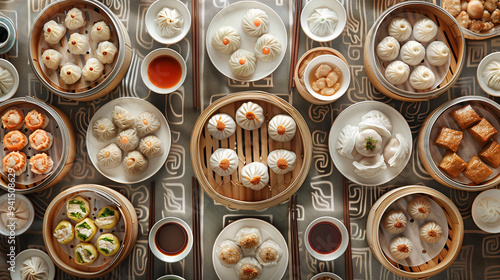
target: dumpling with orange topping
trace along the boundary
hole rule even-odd
[[[222,176],[228,176],[232,174],[236,171],[239,162],[237,154],[234,150],[230,149],[219,148],[211,155],[210,160],[210,165],[212,169],[217,175]]]
[[[25,118],[26,127],[32,131],[34,131],[38,129],[44,129],[48,126],[49,120],[49,119],[46,114],[36,109],[34,109],[27,114]]]
[[[31,167],[31,171],[36,174],[40,174],[42,175],[47,174],[52,170],[53,166],[53,161],[51,157],[44,153],[40,153],[35,155],[30,158],[29,163]]]
[[[256,59],[255,54],[251,52],[243,49],[239,49],[234,52],[231,56],[229,60],[230,69],[235,75],[243,77],[248,77],[254,74],[256,66]]]
[[[53,141],[53,137],[51,133],[41,129],[37,129],[29,136],[29,140],[31,147],[38,151],[45,151],[49,149],[52,145]]]
[[[263,163],[257,162],[253,162],[244,166],[241,171],[241,183],[246,187],[257,191],[263,188],[268,185],[269,180],[269,176],[267,167]]]
[[[161,140],[157,137],[153,135],[148,135],[140,140],[139,147],[139,151],[145,156],[149,159],[159,156],[163,153],[163,145]]]
[[[118,135],[115,142],[117,146],[121,149],[126,152],[131,151],[138,147],[139,143],[139,138],[137,134],[137,132],[135,128],[131,129],[128,129],[121,132]]]
[[[46,67],[52,70],[56,70],[59,66],[62,58],[62,54],[56,50],[52,49],[48,49],[43,52],[43,53],[41,57],[42,61],[45,66]]]
[[[274,36],[270,34],[265,34],[260,37],[255,44],[254,51],[257,58],[258,59],[265,62],[271,62],[277,59],[281,53],[282,47],[280,41]]]
[[[215,49],[220,52],[224,54],[228,55],[232,53],[237,50],[240,46],[241,37],[238,32],[234,27],[230,26],[221,26],[215,33],[212,38],[212,44]]]
[[[277,174],[283,174],[287,173],[291,171],[295,168],[296,156],[294,152],[282,149],[278,149],[271,152],[268,156],[268,165],[271,170]]]
[[[236,124],[232,117],[227,114],[221,113],[222,114],[217,114],[211,117],[207,125],[207,129],[211,136],[219,140],[223,140],[226,139],[234,134],[236,130]]]
[[[241,127],[246,130],[254,130],[260,128],[265,121],[265,117],[264,115],[263,108],[259,105],[255,103],[251,102],[246,102],[239,107],[236,113],[236,123]]]
[[[18,176],[22,174],[22,173],[26,171],[27,163],[27,157],[25,153],[19,151],[19,152],[15,151],[17,152],[12,152],[8,154],[3,158],[2,163],[2,170],[4,174],[9,172],[11,168],[13,170],[15,175]]]
[[[117,129],[112,120],[108,118],[104,117],[99,117],[92,125],[92,134],[97,140],[101,142],[105,142],[111,139],[116,136],[117,132]]]
[[[18,108],[11,108],[4,112],[1,118],[2,123],[4,128],[11,130],[16,130],[21,129],[24,123],[24,114],[22,110]]]
[[[260,9],[251,9],[247,11],[242,19],[242,28],[249,36],[258,37],[266,33],[268,33],[269,29],[269,18],[266,12]]]
[[[100,167],[105,168],[113,168],[121,164],[122,158],[122,152],[116,144],[112,143],[107,146],[103,148],[98,152],[97,156],[97,160]]]
[[[137,117],[135,122],[135,126],[140,137],[144,137],[146,135],[154,133],[159,130],[159,129],[161,125],[160,121],[157,119],[155,115],[149,112],[143,112]]]
[[[28,141],[28,139],[24,134],[17,130],[13,130],[15,131],[11,131],[6,134],[5,135],[3,139],[3,143],[6,148],[11,151],[17,151],[21,150],[27,145]]]
[[[135,117],[126,109],[120,106],[116,105],[113,110],[112,114],[112,118],[113,122],[118,128],[123,129],[129,128],[135,125]]]
[[[296,132],[296,124],[294,120],[290,116],[284,115],[276,115],[270,120],[268,127],[268,133],[271,138],[276,141],[281,142],[287,142],[292,140]]]

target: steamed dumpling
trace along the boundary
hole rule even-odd
[[[70,30],[74,30],[84,26],[86,25],[85,17],[83,13],[80,9],[76,8],[71,8],[67,13],[65,19],[65,23],[66,27]]]
[[[426,53],[427,60],[431,65],[438,66],[442,66],[446,64],[449,60],[450,54],[450,50],[446,44],[440,41],[434,41],[427,46]]]
[[[397,133],[395,138],[391,138],[386,145],[384,149],[383,154],[387,164],[392,167],[403,165],[409,156],[410,149],[410,145],[406,139],[404,138],[402,134]]]
[[[219,140],[223,140],[226,139],[234,134],[236,130],[236,124],[232,117],[227,114],[221,113],[222,114],[217,114],[211,117],[207,125],[207,129],[211,136]]]
[[[49,156],[45,153],[41,153],[34,155],[29,159],[29,163],[31,168],[31,171],[36,174],[44,175],[50,173],[52,170],[54,163],[51,157]]]
[[[376,155],[372,157],[363,157],[361,160],[352,162],[355,168],[354,172],[358,175],[364,178],[372,178],[377,176],[387,169],[384,159],[383,155]]]
[[[213,36],[211,41],[214,48],[220,52],[227,55],[231,54],[238,49],[239,49],[241,40],[240,36],[238,32],[234,27],[230,26],[222,26],[217,30]]]
[[[92,133],[95,138],[99,141],[101,142],[105,142],[111,139],[116,136],[117,131],[116,127],[110,119],[105,117],[99,117],[92,125]]]
[[[412,87],[418,90],[422,90],[429,89],[433,87],[435,82],[435,77],[434,73],[430,69],[425,66],[417,66],[413,71],[410,76],[410,83]]]
[[[87,81],[94,81],[98,79],[102,74],[104,70],[104,66],[98,59],[94,58],[91,58],[86,61],[86,63],[83,68],[82,71],[83,78]]]
[[[358,153],[364,156],[368,157],[372,157],[380,154],[382,150],[383,145],[383,141],[381,136],[375,130],[371,129],[364,129],[357,134],[355,140],[355,148]]]
[[[261,243],[262,239],[261,234],[259,229],[254,227],[243,227],[236,233],[235,237],[235,241],[241,248],[247,252],[249,252],[249,250],[253,250],[257,248]]]
[[[139,144],[139,137],[137,134],[137,130],[134,128],[130,129],[127,129],[120,132],[116,138],[115,142],[117,146],[125,152],[127,152],[133,150],[137,148]]]
[[[111,32],[109,26],[103,21],[99,21],[94,24],[91,29],[91,37],[94,42],[108,41],[111,37]]]
[[[249,9],[245,14],[241,21],[243,31],[252,37],[258,37],[266,33],[268,33],[269,29],[269,20],[268,16],[266,12],[260,9]]]
[[[426,219],[430,214],[431,210],[431,205],[429,201],[425,198],[423,197],[414,198],[414,199],[408,203],[407,208],[408,213],[414,218],[420,220]]]
[[[393,37],[389,36],[387,36],[377,45],[376,52],[378,56],[381,60],[388,61],[394,60],[399,54],[400,48],[399,42]]]
[[[113,168],[121,164],[122,158],[122,151],[116,144],[112,143],[107,146],[103,148],[98,152],[97,157],[97,161],[99,166],[103,168]]]
[[[406,237],[395,237],[390,243],[389,249],[392,256],[396,259],[401,260],[399,259],[404,259],[409,257],[413,249],[413,245],[411,241]]]
[[[45,66],[46,67],[52,70],[56,70],[58,68],[62,58],[62,54],[56,50],[52,49],[48,49],[43,52],[41,57],[42,61]]]
[[[432,40],[437,34],[438,28],[435,22],[430,19],[426,17],[419,20],[414,24],[413,29],[413,35],[416,40],[422,42],[428,42]]]
[[[122,165],[127,173],[134,175],[136,175],[142,173],[147,169],[148,165],[148,161],[140,152],[136,151],[130,151],[124,159]]]
[[[385,71],[385,76],[389,83],[396,85],[402,84],[406,82],[407,81],[410,74],[410,67],[405,63],[401,61],[392,61],[387,67]]]
[[[246,130],[252,130],[260,128],[265,121],[263,109],[260,105],[249,101],[241,105],[238,109],[235,116],[237,124],[241,127]]]
[[[269,154],[267,159],[269,168],[277,174],[285,174],[291,171],[295,168],[296,156],[294,152],[282,149],[278,149],[273,151]]]
[[[63,26],[65,25],[60,24],[53,20],[48,21],[50,22],[45,23],[43,28],[44,32],[44,38],[47,43],[52,44],[58,44],[59,42],[65,34],[67,29]]]
[[[233,53],[230,58],[229,61],[230,68],[233,73],[238,76],[245,77],[251,76],[255,72],[256,64],[256,59],[255,55],[251,52],[243,49],[239,49]]]
[[[280,261],[283,254],[282,250],[276,242],[271,239],[264,241],[258,248],[256,253],[256,257],[260,264],[265,267],[270,267],[274,266]]]
[[[67,46],[71,53],[77,55],[81,55],[86,54],[87,51],[89,47],[89,41],[87,36],[82,34],[76,33],[72,33],[67,43]]]
[[[420,227],[420,238],[425,242],[431,244],[438,242],[441,237],[443,233],[441,226],[440,226],[436,223],[432,221],[429,221]]]
[[[235,271],[238,277],[238,279],[243,280],[250,280],[259,279],[262,273],[262,267],[257,260],[253,257],[245,257],[240,260],[235,266]]]
[[[144,137],[145,135],[152,134],[159,130],[161,125],[160,121],[156,117],[155,115],[149,112],[142,112],[135,120],[135,127],[137,130],[138,134],[140,137]]]
[[[277,59],[281,53],[282,49],[282,45],[276,37],[270,34],[265,34],[260,37],[255,44],[254,48],[254,52],[257,58],[258,59],[265,62],[271,62]]]
[[[41,258],[36,256],[32,256],[23,261],[21,269],[22,280],[40,280],[49,279],[49,267],[47,263]]]
[[[233,241],[231,240],[225,240],[220,244],[216,247],[218,258],[223,265],[227,266],[231,266],[235,264],[240,260],[243,255],[241,248]]]
[[[477,212],[480,220],[485,223],[495,223],[500,220],[500,204],[497,200],[489,198],[484,198],[479,201],[479,202],[477,206]]]
[[[222,176],[228,176],[234,173],[238,167],[239,161],[238,156],[235,151],[231,149],[219,148],[211,155],[210,160],[210,164],[211,168],[217,175]]]
[[[488,86],[489,87],[496,90],[500,90],[500,62],[496,61],[491,61],[484,69],[482,75],[484,80]]]
[[[317,9],[309,16],[307,20],[310,31],[314,34],[318,36],[327,36],[333,34],[338,21],[339,20],[336,12],[331,10],[327,8],[321,8]]]
[[[292,140],[296,132],[296,124],[294,120],[290,116],[284,115],[276,115],[270,120],[268,127],[268,133],[271,138],[272,139],[279,142],[287,142]]]
[[[425,56],[425,49],[422,44],[416,41],[407,41],[409,42],[405,43],[401,49],[401,57],[402,61],[411,66],[415,66],[421,63]]]
[[[134,126],[135,122],[135,117],[126,109],[120,106],[116,105],[113,110],[112,113],[112,118],[113,122],[118,128],[123,129],[129,128]]]
[[[138,148],[141,153],[149,159],[159,156],[163,153],[163,145],[161,140],[157,137],[153,135],[149,135],[141,139]]]
[[[392,124],[388,116],[380,111],[376,110],[372,110],[362,116],[362,120],[359,124],[360,130],[362,130],[370,128],[376,131],[381,135],[386,137],[390,137],[392,129]]]
[[[258,162],[253,162],[246,165],[242,168],[240,176],[242,185],[246,187],[257,191],[263,188],[268,185],[269,180],[269,176],[267,167],[263,164]]]
[[[163,36],[168,38],[173,37],[177,35],[182,32],[184,21],[181,14],[175,9],[171,9],[165,6],[156,16],[155,22],[161,36]]]
[[[390,233],[391,234],[398,234],[402,232],[403,232],[407,225],[408,221],[406,216],[403,211],[399,210],[390,210],[386,215],[384,219],[382,224],[386,231]]]
[[[118,50],[116,46],[111,42],[107,41],[106,41],[99,43],[97,50],[97,59],[103,64],[109,64],[113,62],[114,60],[115,54],[116,54]]]
[[[405,19],[401,17],[395,17],[390,21],[388,29],[388,35],[394,37],[397,41],[401,42],[407,40],[410,36],[412,32],[412,27],[410,23]]]
[[[81,68],[78,66],[70,62],[68,62],[61,68],[60,72],[60,76],[63,81],[68,85],[76,83],[81,77],[82,73],[81,72]]]
[[[336,149],[338,153],[342,156],[352,159],[357,153],[355,146],[356,142],[356,138],[359,132],[359,127],[355,126],[347,125],[340,131],[336,144]]]
[[[14,80],[12,75],[10,71],[2,67],[0,67],[0,94],[5,94],[9,92],[10,92],[13,87],[14,83]]]

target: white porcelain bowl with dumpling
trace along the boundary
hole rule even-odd
[[[479,64],[477,68],[477,79],[480,86],[486,93],[492,96],[496,97],[500,97],[500,52],[494,52],[484,57]]]
[[[159,43],[168,45],[177,43],[183,39],[191,29],[191,15],[189,10],[183,2],[176,0],[158,0],[151,4],[146,13],[145,20],[146,29],[152,38]],[[174,26],[164,22],[166,20],[170,21],[170,15],[173,21],[179,20],[179,23]],[[165,7],[171,10],[166,12],[166,13],[159,16],[160,11],[161,13]],[[176,12],[172,12],[175,8]],[[182,19],[182,23],[180,23],[180,19]]]
[[[56,274],[56,270],[53,262],[49,256],[44,251],[37,249],[26,249],[18,254],[15,258],[15,261],[17,268],[10,272],[11,280],[32,279],[40,279],[53,280]],[[32,258],[37,258],[37,261],[32,263],[26,266],[26,269],[32,269],[32,271],[40,273],[37,275],[44,275],[44,277],[38,278],[23,278],[23,263],[27,260]]]
[[[344,30],[347,20],[347,15],[345,9],[341,3],[336,0],[331,0],[327,1],[321,0],[310,0],[304,7],[301,13],[300,23],[303,31],[308,37],[315,41],[322,42],[330,41],[336,39]],[[324,9],[326,8],[336,13],[332,15],[328,11],[323,10],[321,11],[316,11],[319,9]],[[324,25],[326,21],[331,25]]]
[[[336,56],[332,55],[320,55],[312,60],[306,67],[304,77],[304,81],[306,88],[311,95],[316,99],[321,101],[332,102],[336,101],[345,94],[349,87],[351,78],[349,68],[347,64],[340,58]],[[317,80],[315,75],[317,70],[321,65],[327,65],[334,69],[337,67],[341,73],[341,78],[336,82],[340,83],[340,88],[336,90],[334,94],[330,95],[321,94],[314,90],[312,83]],[[329,75],[324,79],[329,80]],[[329,71],[333,74],[336,71]]]
[[[0,102],[10,99],[17,91],[20,82],[19,77],[17,70],[13,64],[8,61],[4,59],[0,59]]]
[[[28,230],[31,226],[34,220],[35,214],[33,205],[29,199],[25,196],[21,194],[16,194],[13,196],[10,192],[0,196],[0,234],[6,236],[10,236],[10,229],[5,226],[9,221],[11,211],[7,207],[11,206],[16,208],[16,211],[14,211],[16,220],[15,222],[22,226],[19,228],[15,227],[15,235],[18,236],[22,234]],[[13,202],[12,197],[15,197],[15,203],[11,204]]]
[[[472,217],[476,225],[482,230],[488,233],[500,233],[500,189],[491,189],[482,192],[476,197],[473,203],[472,208]]]

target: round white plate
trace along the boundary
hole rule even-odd
[[[255,1],[242,1],[230,5],[221,10],[212,20],[207,30],[206,43],[207,52],[213,64],[221,73],[230,78],[239,81],[246,82],[257,81],[271,74],[280,64],[286,52],[288,43],[287,38],[287,34],[285,26],[278,14],[272,9],[266,5]],[[282,51],[279,57],[274,62],[264,62],[257,59],[255,74],[245,77],[236,76],[231,70],[229,66],[229,61],[230,55],[226,55],[221,53],[214,48],[211,42],[212,37],[221,26],[232,26],[239,32],[241,39],[240,48],[253,52],[258,37],[251,37],[244,32],[241,26],[241,21],[246,12],[250,9],[258,9],[265,11],[268,15],[270,21],[268,34],[275,36],[282,43]]]
[[[321,278],[322,277],[328,277],[333,279],[334,280],[342,280],[342,278],[335,274],[330,272],[324,272],[317,274],[310,279],[311,280],[316,280]]]
[[[283,251],[283,256],[277,265],[272,267],[263,267],[260,279],[281,279],[285,273],[288,265],[288,249],[286,241],[282,235],[274,226],[267,222],[259,219],[249,218],[245,218],[236,221],[230,224],[223,229],[218,236],[215,241],[212,254],[213,265],[217,275],[222,280],[237,280],[238,278],[233,266],[231,267],[226,267],[222,265],[217,256],[217,246],[225,240],[233,240],[237,232],[244,227],[254,227],[259,229],[261,234],[262,240],[263,241],[270,239],[274,240]],[[244,254],[244,257],[249,256],[255,256],[255,252],[254,254]]]
[[[109,179],[119,183],[130,184],[141,182],[153,176],[164,164],[168,156],[171,144],[171,133],[167,122],[163,114],[152,104],[142,99],[130,97],[122,97],[108,102],[97,111],[92,118],[87,129],[86,142],[87,149],[90,159],[94,166],[101,174]],[[148,160],[149,164],[147,168],[143,173],[135,175],[126,173],[121,164],[113,168],[102,168],[98,165],[97,156],[99,150],[114,142],[115,138],[106,142],[100,142],[92,135],[92,125],[94,121],[101,117],[106,117],[110,119],[113,109],[116,104],[126,109],[136,117],[140,114],[147,111],[155,115],[161,124],[160,128],[155,134],[163,143],[163,154],[157,157]],[[123,153],[124,158],[127,153]]]
[[[477,79],[480,86],[486,93],[492,96],[499,97],[500,97],[500,90],[497,90],[492,88],[488,86],[486,81],[483,78],[483,72],[487,65],[491,62],[496,61],[500,63],[500,52],[495,52],[488,55],[482,59],[477,68]]]
[[[495,223],[488,223],[482,222],[479,216],[477,208],[479,201],[480,201],[485,198],[489,198],[497,200],[497,203],[500,203],[500,189],[492,189],[481,192],[475,199],[472,206],[472,217],[476,225],[482,230],[489,233],[500,233],[500,220]]]
[[[27,259],[34,256],[42,258],[45,261],[49,268],[49,273],[48,280],[53,280],[55,277],[55,268],[54,264],[48,255],[44,252],[40,250],[36,249],[28,249],[23,251],[16,256],[15,264],[16,268],[15,268],[14,272],[10,271],[11,279],[14,280],[21,280],[22,278],[21,270],[22,266],[22,263]]]
[[[412,134],[407,121],[399,112],[389,105],[375,101],[364,101],[351,105],[340,113],[334,122],[330,131],[329,138],[329,149],[331,157],[336,167],[345,177],[359,185],[374,186],[380,185],[388,182],[400,174],[407,164],[411,156],[413,144]],[[372,110],[378,110],[388,116],[393,126],[391,133],[393,138],[398,133],[402,134],[404,138],[408,141],[410,148],[409,156],[404,164],[394,167],[387,166],[387,169],[379,175],[371,178],[363,178],[354,172],[353,161],[357,161],[363,157],[359,154],[352,160],[342,156],[337,152],[336,147],[337,140],[341,130],[346,125],[350,125],[357,126],[361,120],[362,116]],[[388,137],[382,137],[383,143],[387,143]]]

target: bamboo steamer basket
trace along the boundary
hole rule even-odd
[[[0,104],[0,114],[12,107],[28,110],[38,108],[46,112],[50,120],[49,125],[52,131],[57,129],[61,139],[54,139],[54,145],[59,145],[56,149],[60,154],[60,158],[58,162],[54,162],[53,172],[41,179],[35,181],[31,180],[27,181],[21,180],[17,176],[15,186],[16,192],[23,194],[40,191],[53,186],[62,180],[68,174],[72,167],[76,156],[76,137],[73,126],[69,118],[59,109],[33,97],[21,97],[8,100]],[[2,175],[0,178],[0,188],[7,191],[9,190],[9,181],[7,176]],[[27,170],[30,168],[28,163]]]
[[[478,185],[472,182],[467,184],[459,182],[447,176],[437,165],[433,160],[430,145],[434,145],[433,142],[436,139],[431,139],[431,130],[439,118],[451,107],[462,107],[468,104],[470,104],[484,108],[489,112],[494,115],[500,120],[500,105],[494,101],[485,97],[477,96],[463,96],[447,102],[443,104],[428,115],[421,127],[417,143],[418,153],[420,160],[426,170],[431,176],[435,180],[448,187],[466,191],[482,191],[494,187],[500,183],[500,173],[492,179],[488,180],[483,183]],[[500,126],[495,128],[500,131]],[[465,162],[470,159],[464,158]],[[464,131],[464,134],[469,132]]]
[[[45,246],[50,257],[55,264],[62,270],[74,276],[88,278],[98,278],[103,276],[110,272],[129,256],[136,243],[138,232],[138,220],[134,207],[128,199],[116,191],[104,186],[91,184],[84,184],[69,188],[63,191],[53,199],[47,208],[44,216],[42,232]],[[120,219],[124,219],[124,236],[120,243],[122,247],[115,257],[110,257],[111,260],[99,267],[91,267],[76,264],[73,257],[70,257],[62,248],[53,235],[53,231],[57,224],[55,224],[55,217],[61,208],[66,206],[66,200],[77,195],[82,192],[87,192],[89,191],[94,192],[109,200],[119,204],[117,208],[121,215]]]
[[[367,242],[373,254],[382,265],[392,272],[402,277],[421,279],[433,276],[441,272],[450,266],[458,256],[462,245],[464,234],[464,226],[461,214],[451,200],[441,193],[429,187],[415,185],[400,187],[388,192],[379,198],[372,207],[369,213],[367,223]],[[379,239],[379,228],[385,212],[394,202],[403,197],[414,194],[421,194],[433,199],[443,210],[447,219],[448,227],[448,234],[445,246],[438,256],[431,260],[419,266],[404,266],[396,263],[386,256],[382,249]]]
[[[461,73],[465,63],[465,55],[466,43],[461,29],[455,19],[442,8],[434,4],[422,1],[409,1],[396,4],[385,11],[376,21],[368,33],[363,52],[363,60],[367,76],[375,87],[382,93],[391,98],[403,101],[412,102],[418,102],[428,100],[435,98],[445,92],[455,84]],[[411,13],[423,15],[429,18],[435,22],[445,38],[446,42],[450,49],[450,66],[443,80],[437,87],[429,91],[416,93],[401,89],[388,82],[384,74],[380,70],[380,66],[375,52],[376,48],[376,42],[375,38],[381,29],[382,24],[391,17],[403,13]]]
[[[249,91],[227,95],[213,103],[203,111],[195,124],[191,138],[190,146],[191,158],[195,174],[206,193],[217,202],[231,208],[250,210],[258,210],[268,208],[283,202],[291,197],[301,186],[308,174],[312,158],[312,139],[306,123],[298,111],[282,99],[262,92]],[[269,184],[270,188],[266,187],[259,191],[254,191],[243,186],[240,182],[240,172],[246,162],[260,161],[267,166],[267,154],[276,149],[284,149],[293,151],[297,156],[295,169],[287,174],[279,175],[269,170],[270,179]],[[225,113],[234,118],[237,109],[244,103],[249,101],[259,104],[264,110],[266,121],[259,129],[251,131],[244,130],[238,126],[235,134],[227,139],[220,141],[211,137],[206,127],[210,117],[217,113]],[[218,148],[225,148],[236,149],[239,159],[239,165],[237,169],[232,175],[223,177],[216,175],[210,168],[210,155]],[[277,142],[269,138],[267,133],[268,121],[277,114],[283,114],[291,116],[296,121],[297,129],[294,138],[289,142]]]
[[[35,20],[29,36],[30,47],[28,52],[30,64],[36,76],[44,86],[51,92],[63,97],[74,100],[85,101],[93,100],[104,96],[117,87],[124,77],[131,62],[132,54],[131,42],[129,36],[125,27],[113,12],[103,4],[97,1],[87,0],[61,0],[53,3],[45,7],[40,13]],[[105,20],[111,30],[111,37],[110,41],[114,43],[118,49],[113,64],[105,64],[105,68],[102,76],[94,82],[88,82],[81,78],[74,85],[66,85],[59,77],[59,68],[55,71],[46,68],[41,61],[41,54],[50,47],[62,53],[63,57],[61,64],[66,61],[72,62],[81,67],[85,66],[85,61],[92,57],[97,57],[96,53],[98,43],[92,41],[90,34],[91,27],[95,22]],[[43,38],[43,25],[50,20],[54,20],[60,23],[64,24],[64,17],[67,11],[74,7],[81,9],[84,13],[87,22],[85,26],[73,31],[66,30],[66,34],[57,45],[48,45]],[[67,50],[66,44],[71,33],[80,33],[89,36],[90,51],[83,55],[72,55]]]
[[[320,105],[324,105],[332,103],[334,101],[328,101],[320,100],[311,95],[307,89],[305,85],[304,78],[305,70],[310,61],[316,57],[322,55],[333,55],[338,57],[344,61],[348,65],[349,65],[347,61],[343,55],[338,51],[334,49],[326,47],[318,47],[308,51],[301,57],[297,63],[294,74],[294,79],[296,86],[296,88],[300,95],[307,101],[313,104]]]

